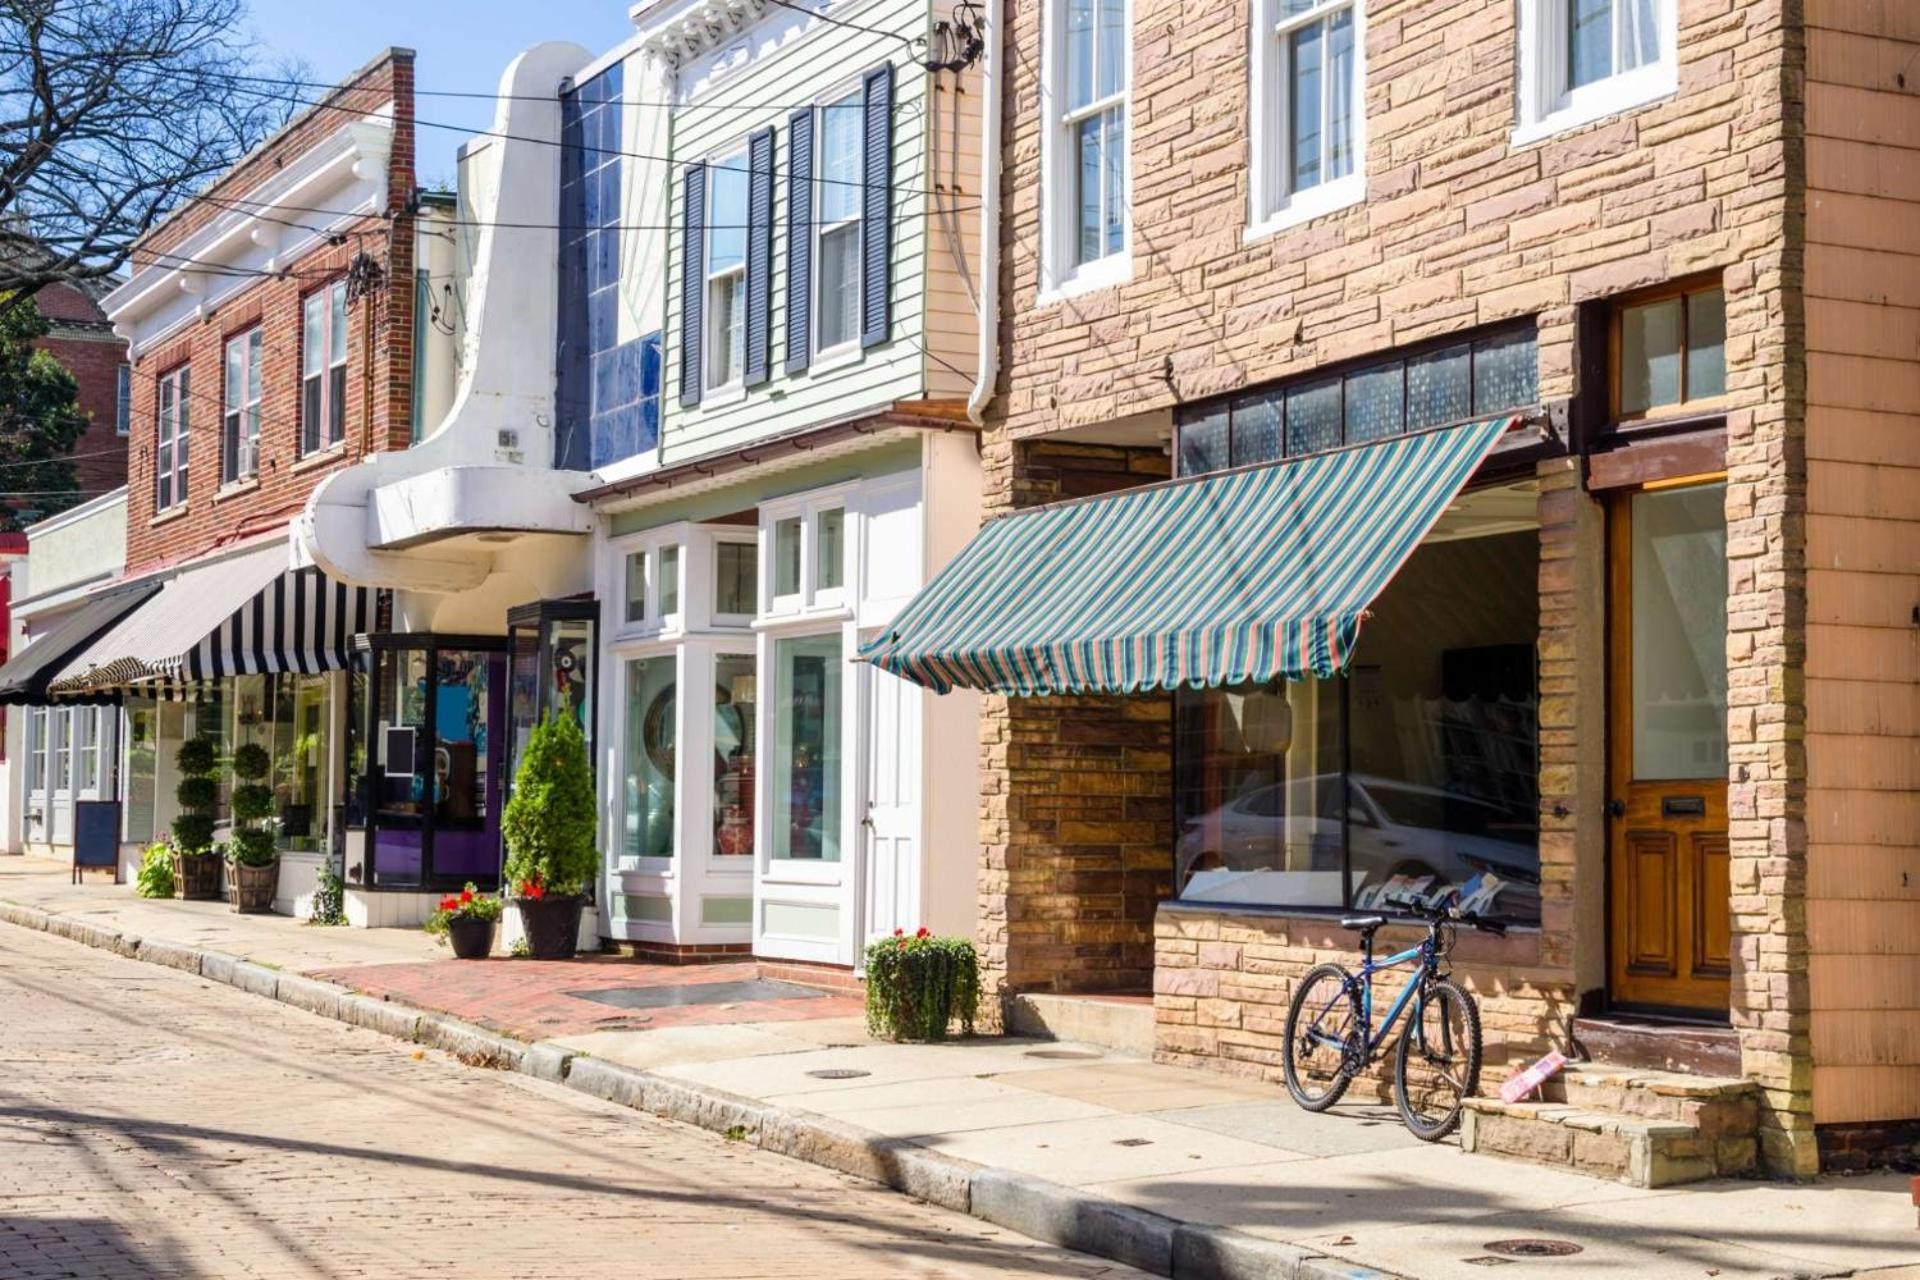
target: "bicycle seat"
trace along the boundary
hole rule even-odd
[[[1350,916],[1341,918],[1339,926],[1345,929],[1356,930],[1369,933],[1386,924],[1386,917],[1378,915]]]

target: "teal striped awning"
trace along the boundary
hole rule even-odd
[[[1364,613],[1517,418],[1507,417],[1409,435],[1286,462],[1180,480],[1027,510],[990,521],[860,655],[883,670],[943,693],[957,686],[1010,695],[1121,693],[1333,675],[1349,663]]]

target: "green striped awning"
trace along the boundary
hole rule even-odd
[[[1364,612],[1517,418],[1501,417],[1275,464],[1180,480],[1015,513],[989,522],[860,655],[884,670],[943,693],[957,686],[1010,695],[1118,693],[1331,675],[1347,667]]]

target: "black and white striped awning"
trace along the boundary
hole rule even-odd
[[[158,592],[66,666],[51,687],[57,692],[118,688],[130,693],[159,693],[233,675],[281,672],[315,674],[348,666],[353,637],[373,624],[373,591],[332,581],[313,568],[290,569],[286,544],[278,541],[231,557],[196,564],[167,581]]]

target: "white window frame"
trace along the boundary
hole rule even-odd
[[[760,573],[764,621],[784,626],[797,618],[815,620],[851,617],[848,582],[852,575],[854,526],[853,485],[839,485],[761,504],[761,554]],[[842,511],[842,570],[840,587],[825,587],[820,584],[818,532],[820,514],[835,510]],[[779,525],[790,518],[800,521],[800,578],[796,592],[775,594],[778,583],[776,559]]]
[[[1570,87],[1570,59],[1569,0],[1518,0],[1516,126],[1510,139],[1513,146],[1523,146],[1672,96],[1678,91],[1678,29],[1677,0],[1656,0],[1660,52],[1654,61],[1574,89]],[[1615,58],[1617,66],[1623,1],[1615,0]]]
[[[299,352],[300,426],[297,451],[300,456],[316,455],[343,444],[346,434],[344,398],[347,379],[342,379],[342,403],[339,407],[340,431],[336,436],[332,429],[335,412],[333,392],[334,370],[345,366],[351,344],[351,319],[346,306],[346,280],[336,280],[309,292],[301,298],[301,343]],[[307,311],[317,299],[321,302],[320,371],[311,374],[306,367],[307,336],[311,327]],[[306,386],[316,376],[321,384],[315,423],[308,420]],[[333,315],[336,309],[335,297],[343,317],[339,346],[335,351]]]
[[[122,362],[116,366],[116,386],[115,435],[123,438],[129,437],[131,422],[132,376],[131,364]]]
[[[254,393],[254,371],[264,363],[264,344],[263,327],[257,324],[227,338],[223,346],[222,377],[222,485],[234,485],[257,476],[262,402],[264,398],[264,372],[262,368],[258,393]],[[228,423],[236,416],[242,420],[236,438],[238,450],[228,449]],[[238,374],[240,393],[236,402],[234,385],[236,349],[239,355]]]
[[[809,320],[812,331],[810,339],[814,370],[860,359],[864,351],[861,342],[860,306],[864,284],[864,259],[858,230],[862,216],[862,201],[856,198],[853,214],[828,227],[821,211],[828,183],[819,180],[812,182],[811,253]],[[856,319],[847,338],[830,346],[822,345],[821,324],[825,311],[822,305],[824,276],[822,246],[828,232],[853,227],[855,244],[853,275]],[[852,98],[862,126],[862,145],[856,150],[857,172],[864,173],[864,86],[858,78],[841,84],[814,103],[815,176],[817,180],[825,173],[826,113]]]
[[[1042,304],[1125,283],[1133,277],[1132,159],[1134,124],[1131,118],[1134,0],[1123,0],[1125,27],[1121,88],[1078,109],[1068,109],[1067,0],[1046,0],[1043,21],[1044,74],[1040,94],[1042,154],[1042,245],[1039,300]],[[1074,263],[1077,223],[1075,130],[1080,121],[1118,107],[1124,127],[1120,205],[1121,248],[1085,263]],[[1099,55],[1096,37],[1093,74],[1097,77]]]
[[[160,374],[155,380],[155,452],[154,503],[156,512],[165,512],[186,506],[189,477],[190,404],[192,393],[191,364],[184,362]],[[163,502],[160,485],[163,475],[168,482],[167,498]],[[164,406],[170,385],[172,389],[171,415]],[[162,465],[162,449],[168,461]]]
[[[1249,58],[1249,101],[1252,105],[1248,228],[1246,239],[1250,241],[1362,202],[1366,194],[1366,0],[1323,0],[1305,13],[1283,16],[1280,0],[1252,0]],[[1287,148],[1291,134],[1291,84],[1286,55],[1287,40],[1296,29],[1323,22],[1342,10],[1351,10],[1355,61],[1351,101],[1353,166],[1350,173],[1295,193],[1288,188]],[[1330,104],[1330,79],[1322,71],[1323,122]]]
[[[716,219],[713,211],[719,185],[712,176],[738,159],[743,173],[749,175],[746,205],[741,211],[741,227],[751,219],[751,165],[749,149],[744,143],[729,148],[707,163],[708,178],[705,185],[703,213],[705,232],[702,238],[702,259],[698,266],[702,280],[702,316],[701,372],[703,401],[715,396],[725,397],[729,392],[744,392],[746,325],[746,256],[744,252],[739,265],[717,273],[709,270]],[[731,348],[738,368],[729,367],[724,378],[715,380],[714,358],[717,348],[715,294],[717,285],[731,278],[734,282],[734,316],[739,337]]]
[[[51,739],[51,708],[42,706],[30,708],[28,724],[28,792],[44,797],[50,789],[49,759]]]

